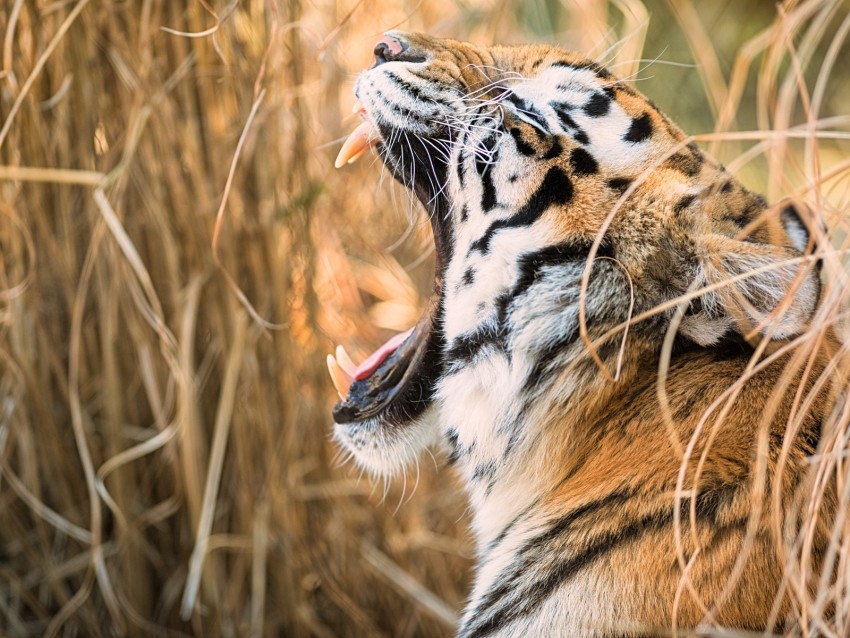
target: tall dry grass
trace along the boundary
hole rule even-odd
[[[468,587],[472,547],[465,530],[463,497],[441,460],[425,459],[402,480],[379,486],[336,463],[329,425],[333,393],[322,357],[339,341],[364,356],[391,330],[410,326],[430,285],[430,238],[415,204],[370,162],[334,173],[335,143],[349,131],[352,74],[369,63],[371,44],[381,31],[398,26],[491,43],[545,40],[590,52],[633,81],[745,180],[775,201],[788,194],[807,199],[831,231],[824,248],[830,323],[846,314],[845,248],[848,235],[848,3],[830,0],[773,3],[615,0],[478,2],[357,0],[188,2],[42,1],[4,0],[0,13],[0,634],[13,636],[192,635],[218,636],[448,635]],[[846,579],[800,610],[813,630],[847,635],[850,587]],[[831,454],[822,454],[824,471],[847,493],[847,414],[837,413]],[[850,575],[850,520],[836,530],[836,569]],[[825,621],[830,602],[840,613]]]

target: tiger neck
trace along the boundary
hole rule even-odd
[[[642,362],[651,360],[652,354],[635,347],[629,361],[621,362],[617,382],[607,379],[594,362],[583,354],[570,359],[568,351],[587,352],[583,342],[579,340],[562,352],[563,366],[551,370],[532,387],[518,386],[516,381],[532,364],[519,353],[509,356],[495,349],[489,356],[479,358],[468,368],[455,374],[441,388],[441,419],[445,437],[451,448],[450,459],[464,479],[474,513],[473,527],[480,545],[485,547],[502,530],[568,475],[570,466],[580,462],[573,451],[586,448],[586,439],[594,434],[587,428],[616,395],[636,382]],[[603,361],[609,371],[617,370],[617,352],[613,347],[610,352],[602,351]]]

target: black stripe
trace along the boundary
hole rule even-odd
[[[608,113],[610,106],[611,98],[607,93],[595,92],[591,97],[589,101],[584,105],[583,109],[584,113],[591,117],[600,117],[605,115]]]
[[[402,119],[407,119],[426,124],[428,123],[424,114],[409,109],[387,99],[380,91],[376,91],[376,96],[380,99],[387,109],[393,112]]]
[[[498,150],[495,150],[498,143],[496,136],[491,134],[479,143],[477,151],[475,155],[475,165],[476,171],[481,178],[482,187],[481,210],[486,213],[497,205],[497,196],[494,182],[492,176],[492,167],[498,158]]]
[[[491,460],[476,467],[471,477],[471,481],[477,481],[485,479],[491,479],[496,474],[498,467],[495,461]]]
[[[723,522],[725,513],[740,491],[740,487],[732,482],[712,489],[702,490],[697,493],[695,509],[697,519],[709,522],[714,527],[720,526]],[[734,467],[741,478],[745,477],[749,471],[749,464],[737,462],[730,462],[729,459],[724,459],[730,469]],[[689,507],[683,502],[682,516],[690,519]]]
[[[517,523],[528,515],[537,505],[537,501],[535,501],[528,506],[507,524],[498,535],[491,540],[483,554],[485,558],[502,542]]]
[[[585,131],[581,129],[565,107],[563,103],[553,101],[549,103],[555,112],[561,123],[563,130],[581,144],[589,144],[589,138]]]
[[[519,153],[526,156],[533,156],[536,152],[534,148],[523,140],[521,130],[517,127],[512,127],[509,131],[515,142],[516,147]]]
[[[623,139],[628,142],[633,143],[639,143],[649,138],[652,134],[653,128],[651,117],[647,111],[640,116],[633,119],[629,129]]]
[[[456,429],[449,427],[446,432],[446,436],[448,443],[451,448],[451,451],[448,458],[448,463],[451,465],[455,464],[461,455],[461,449],[459,443],[458,433]]]
[[[387,71],[386,74],[396,85],[422,103],[426,105],[432,105],[437,104],[452,109],[452,104],[446,99],[440,97],[439,93],[432,95],[425,95],[420,87],[392,73]],[[421,80],[427,84],[431,84],[432,80],[428,78],[423,78],[417,74],[413,74]],[[434,113],[439,112],[435,108]]]
[[[554,102],[550,102],[550,106],[552,107],[560,121],[564,130],[569,133],[572,130],[580,129],[579,127],[563,103]]]
[[[576,508],[560,519],[545,532],[530,540],[518,552],[522,554],[527,553],[539,548],[544,548],[550,544],[558,537],[566,533],[581,519],[596,514],[602,509],[607,507],[624,505],[629,500],[635,498],[635,490],[622,488]]]
[[[559,156],[562,152],[563,149],[560,142],[555,138],[550,148],[542,158],[544,160],[552,159]]]
[[[519,275],[509,295],[511,300],[526,293],[529,287],[536,283],[542,277],[544,268],[552,266],[558,266],[587,259],[593,242],[589,239],[564,242],[546,247],[537,251],[522,254],[517,261]],[[601,257],[614,257],[614,251],[607,242],[603,241],[599,247],[596,256]]]
[[[509,308],[517,298],[525,295],[531,287],[541,280],[548,268],[580,263],[587,259],[593,242],[588,239],[564,242],[522,255],[517,259],[518,277],[512,288],[497,299],[496,304],[499,324],[504,326],[507,320]],[[541,380],[558,354],[574,342],[578,335],[576,331],[571,331],[568,335],[552,343],[535,357],[535,364],[524,383],[526,389],[536,386]],[[597,249],[596,257],[614,257],[615,252],[607,241],[603,241]],[[564,297],[564,306],[568,305],[571,301]]]
[[[807,226],[804,222],[797,208],[792,204],[788,204],[781,210],[781,219],[786,230],[787,231],[788,226],[797,226],[800,230],[806,234],[808,240],[810,234]]]
[[[513,216],[509,218],[495,221],[489,226],[482,236],[471,245],[470,251],[477,250],[484,254],[489,252],[492,238],[500,229],[530,226],[552,205],[565,205],[571,201],[573,194],[573,186],[568,176],[560,167],[554,166],[549,169],[541,184],[532,195],[527,203]]]
[[[597,173],[599,169],[598,164],[591,154],[581,147],[575,147],[571,153],[570,158],[570,164],[574,175],[591,175]]]
[[[742,228],[749,224],[757,214],[761,213],[767,206],[765,201],[759,196],[754,199],[750,200],[744,208],[734,214],[727,217]]]
[[[461,629],[460,635],[466,638],[482,638],[504,627],[510,622],[534,612],[546,601],[557,588],[581,570],[599,558],[625,544],[632,542],[648,532],[660,530],[672,523],[673,517],[670,509],[648,515],[623,527],[598,535],[579,553],[557,563],[554,567],[545,569],[541,579],[523,587],[520,582],[523,577],[528,575],[529,564],[524,561],[509,573],[507,580],[485,597],[487,604],[478,607],[471,615],[475,622],[470,626]],[[512,605],[497,607],[512,591],[516,591]],[[483,615],[488,609],[496,609],[490,615]]]
[[[475,169],[478,174],[482,175],[490,169],[492,164],[496,161],[496,155],[493,153],[498,141],[495,135],[490,134],[478,143],[476,151],[474,155],[475,159]]]
[[[475,273],[473,267],[468,267],[465,271],[462,277],[461,285],[466,286],[472,284],[474,280]]]
[[[623,177],[619,177],[615,178],[612,178],[608,180],[607,184],[611,189],[623,192],[630,186],[633,180],[631,178]]]
[[[674,206],[674,213],[679,214],[687,208],[695,201],[696,197],[695,195],[688,195],[681,198]]]
[[[497,197],[495,185],[492,176],[492,172],[489,168],[481,174],[482,191],[481,204],[481,209],[483,213],[486,213],[497,206]]]
[[[500,574],[497,580],[500,584],[486,595],[471,616],[476,622],[469,627],[462,628],[460,634],[466,638],[481,638],[523,616],[533,613],[553,594],[556,589],[582,569],[606,554],[649,533],[663,529],[673,524],[673,508],[669,507],[644,515],[616,529],[606,531],[589,538],[579,551],[552,566],[551,549],[558,538],[573,531],[581,524],[599,522],[604,510],[611,507],[618,508],[637,496],[634,491],[622,488],[573,510],[557,521],[545,532],[529,541],[518,550],[513,563]],[[726,541],[731,533],[747,524],[746,518],[720,523],[721,507],[731,501],[740,490],[733,484],[724,489],[698,494],[696,508],[697,520],[708,523],[715,531],[710,545]],[[686,500],[681,503],[680,513],[684,520],[690,520],[690,503]],[[572,537],[559,544],[560,549],[572,549]],[[535,573],[541,577],[530,583],[521,582]],[[513,599],[506,606],[498,607],[507,599]],[[513,520],[506,530],[516,525]]]
[[[527,122],[526,118],[531,119],[531,124],[547,135],[549,135],[548,125],[545,118],[534,106],[512,92],[504,99],[517,107],[517,113],[520,119]]]
[[[419,88],[390,72],[386,72],[386,76],[390,78],[397,85],[417,100],[427,103],[437,101],[430,97],[424,96]]]
[[[734,535],[744,536],[746,528],[749,522],[749,517],[743,517],[721,525],[714,529],[712,537],[707,546],[704,547],[704,552],[703,557],[705,558],[707,553],[726,542]]]
[[[498,587],[491,589],[478,605],[475,615],[494,607],[516,586],[531,565],[538,562],[540,551],[545,551],[555,538],[570,531],[573,526],[585,517],[597,514],[605,507],[621,504],[634,496],[634,492],[619,490],[596,500],[585,504],[573,510],[557,521],[547,531],[524,544],[516,553],[514,562],[503,570],[497,578],[501,583]],[[505,530],[505,534],[515,524],[517,519],[513,520]]]
[[[802,451],[807,455],[812,455],[817,452],[822,435],[823,426],[823,422],[819,419],[810,424],[804,424],[799,436],[799,445]]]
[[[597,62],[587,60],[580,62],[573,62],[559,61],[555,62],[550,66],[579,70],[591,70],[598,78],[605,79],[612,77],[611,73]]]
[[[457,430],[450,428],[446,432],[446,438],[452,450],[449,454],[449,465],[454,465],[460,457],[460,444],[458,443]]]
[[[557,356],[571,345],[576,342],[579,336],[578,325],[576,325],[567,334],[552,342],[544,349],[536,355],[534,364],[526,377],[523,387],[525,391],[531,390],[540,385],[543,379],[551,370],[556,361]]]
[[[687,176],[692,177],[697,175],[701,170],[703,162],[703,157],[700,152],[692,153],[677,152],[670,156],[664,163],[664,167],[669,167],[682,173]]]
[[[483,348],[490,346],[503,347],[504,334],[501,326],[484,325],[468,333],[459,336],[454,339],[446,355],[446,361],[455,368],[459,365],[465,365],[472,361]]]

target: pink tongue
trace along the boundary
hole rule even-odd
[[[390,339],[373,353],[357,367],[354,376],[355,380],[363,380],[372,374],[390,354],[391,354],[413,333],[413,327],[410,330],[396,335]]]

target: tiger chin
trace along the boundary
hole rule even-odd
[[[662,636],[673,628],[724,627],[754,631],[792,631],[791,596],[782,586],[785,536],[801,523],[795,504],[807,481],[807,461],[817,450],[827,409],[826,389],[812,387],[826,363],[816,356],[801,363],[786,346],[806,330],[821,294],[812,216],[793,203],[771,208],[696,146],[646,98],[599,65],[553,46],[486,47],[393,30],[377,41],[374,65],[357,78],[355,110],[362,120],[337,157],[338,168],[371,150],[422,203],[431,221],[436,248],[435,285],[428,309],[413,329],[394,338],[357,366],[340,347],[327,361],[341,399],[333,411],[335,438],[359,465],[375,475],[394,474],[431,445],[443,446],[466,484],[478,550],[475,583],[456,633],[465,638],[489,636]],[[785,433],[799,388],[809,412]],[[809,549],[816,564],[826,541],[818,536]],[[820,512],[828,518],[835,503],[826,498]]]

